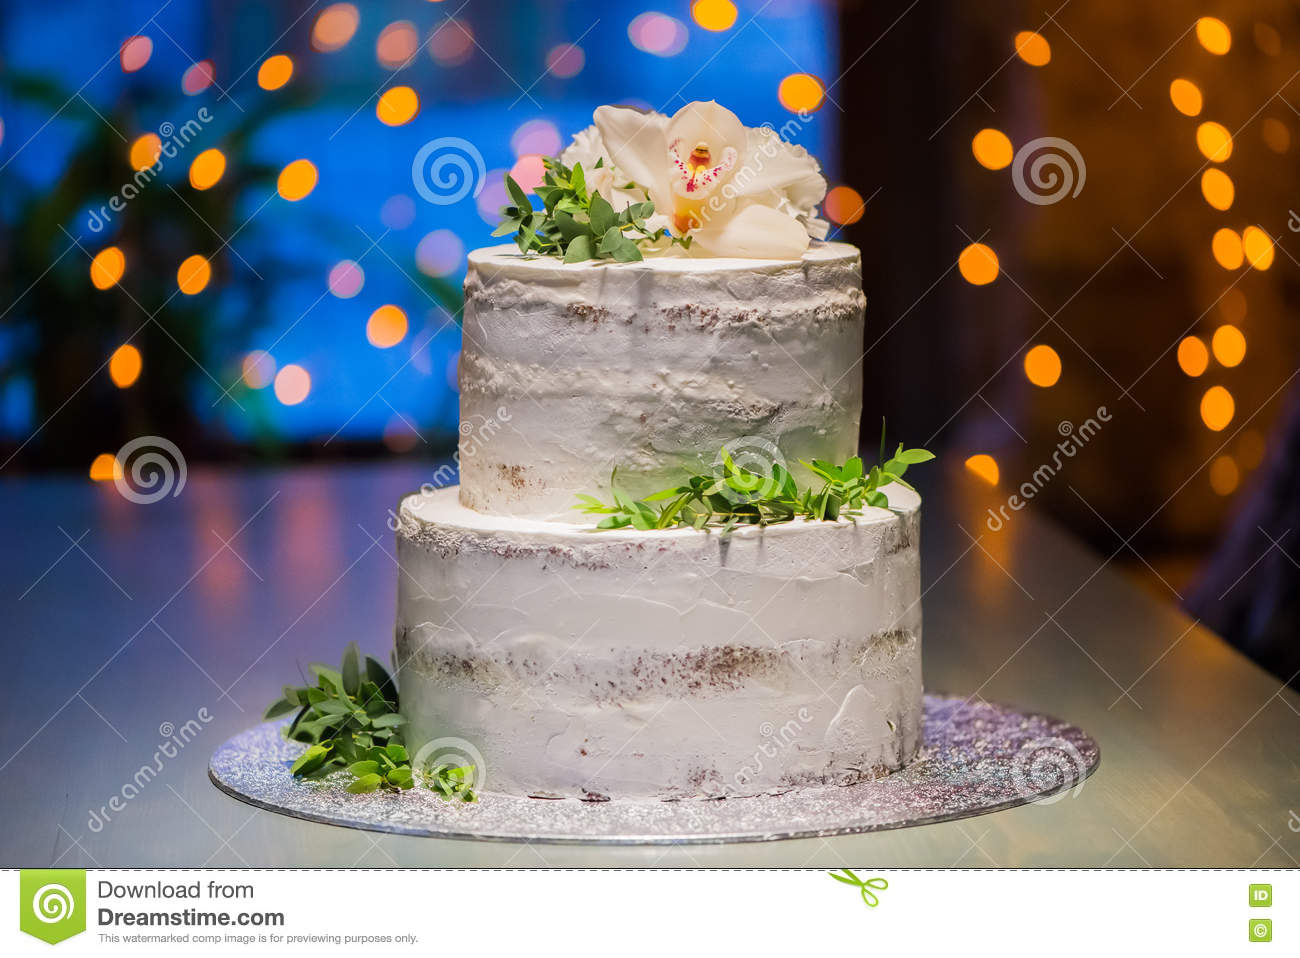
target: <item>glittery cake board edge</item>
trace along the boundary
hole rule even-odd
[[[446,802],[429,790],[356,795],[346,792],[346,772],[315,783],[294,780],[287,769],[302,746],[279,737],[280,722],[266,722],[235,736],[216,749],[209,766],[209,778],[224,793],[255,807],[308,821],[372,831],[446,839],[557,844],[652,845],[740,843],[859,834],[969,818],[1035,802],[1054,802],[1078,792],[1100,763],[1100,746],[1082,729],[1053,717],[966,697],[926,693],[923,750],[918,760],[884,778],[842,786],[793,787],[779,794],[716,800],[590,802],[523,798],[484,791],[477,803]]]

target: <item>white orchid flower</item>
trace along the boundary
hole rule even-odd
[[[816,161],[802,148],[786,143],[773,129],[745,128],[734,113],[712,101],[690,103],[672,116],[602,105],[593,116],[598,140],[586,130],[562,158],[567,163],[572,150],[595,151],[608,158],[612,177],[626,178],[645,190],[676,236],[691,236],[694,248],[715,256],[780,259],[798,259],[807,248],[811,237],[824,238],[827,224],[816,215],[816,207],[826,195],[826,182]]]

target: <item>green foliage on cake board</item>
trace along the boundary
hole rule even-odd
[[[362,657],[355,641],[347,646],[339,669],[313,662],[308,668],[317,680],[315,686],[284,686],[282,696],[268,707],[263,718],[270,720],[297,712],[283,733],[287,739],[305,743],[307,747],[290,768],[295,778],[319,779],[344,768],[353,778],[347,787],[348,792],[405,791],[420,782],[446,799],[477,800],[472,787],[474,768],[442,764],[429,769],[415,769],[402,739],[403,718],[398,711],[398,689],[387,669],[371,656]]]

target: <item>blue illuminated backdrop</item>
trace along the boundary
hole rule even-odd
[[[460,337],[454,314],[467,250],[486,244],[503,200],[505,171],[524,181],[540,166],[536,155],[557,152],[603,102],[629,103],[670,113],[692,99],[718,99],[750,125],[772,123],[818,156],[837,183],[835,77],[835,19],[831,5],[791,0],[664,0],[658,3],[383,0],[315,5],[188,0],[49,3],[10,0],[0,52],[9,68],[51,78],[78,108],[53,112],[6,91],[0,159],[24,190],[55,190],[88,125],[130,123],[114,133],[124,155],[152,130],[165,140],[204,110],[210,119],[144,189],[176,206],[175,215],[204,217],[195,186],[201,152],[216,149],[231,168],[206,168],[208,176],[230,177],[236,164],[267,169],[266,181],[232,195],[231,231],[210,230],[205,249],[173,249],[178,263],[191,252],[213,260],[212,278],[178,276],[160,318],[180,303],[199,310],[216,344],[189,388],[196,428],[236,444],[267,435],[314,444],[384,439],[391,449],[445,448],[456,427],[455,366]],[[412,161],[428,141],[449,136],[465,140],[483,161],[482,191],[453,203],[428,202],[413,182]],[[116,295],[114,288],[98,291],[86,258],[151,226],[128,205],[107,227],[94,230],[85,205],[62,225],[82,245],[67,256],[82,278],[85,297]],[[19,368],[5,379],[4,433],[19,438],[33,427],[31,388]],[[106,376],[129,392],[132,368],[111,338],[101,343]],[[142,348],[136,376],[149,377],[157,359]],[[306,180],[286,183],[282,169],[297,159]],[[120,286],[128,294],[135,264],[128,255]],[[801,108],[812,108],[808,122],[789,124]],[[11,196],[0,211],[17,215]]]

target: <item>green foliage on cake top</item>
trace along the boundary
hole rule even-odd
[[[574,508],[588,514],[603,515],[596,530],[630,528],[645,530],[691,527],[700,530],[719,528],[726,535],[738,525],[766,525],[796,520],[828,521],[859,516],[866,507],[890,508],[884,487],[894,483],[909,489],[913,488],[903,477],[909,467],[936,458],[924,449],[907,449],[900,443],[892,456],[885,461],[883,428],[880,463],[867,469],[859,456],[837,465],[818,459],[800,462],[821,480],[816,486],[800,489],[786,465],[778,461],[769,463],[766,472],[756,472],[738,465],[725,445],[720,452],[714,472],[689,475],[682,484],[653,493],[641,499],[632,499],[619,488],[616,468],[611,478],[612,503],[581,493]]]
[[[534,191],[544,204],[543,210],[535,210],[525,191],[510,175],[506,176],[506,185],[512,204],[502,208],[502,221],[491,235],[500,237],[514,232],[516,243],[522,252],[558,256],[568,264],[600,258],[628,262],[643,260],[642,244],[668,242],[688,248],[691,240],[668,237],[664,229],[649,230],[646,220],[655,213],[655,204],[647,199],[617,211],[599,191],[589,191],[582,165],[578,162],[570,169],[557,158],[549,157],[543,160],[545,171],[543,184]],[[636,190],[635,184],[627,184],[625,189]],[[597,161],[597,170],[603,165],[603,159]]]
[[[430,769],[414,769],[402,739],[401,727],[405,722],[398,710],[398,690],[387,669],[373,657],[362,657],[356,642],[348,644],[339,670],[315,662],[308,667],[317,680],[315,686],[284,686],[282,696],[267,708],[264,719],[276,719],[297,711],[292,721],[281,731],[285,738],[308,745],[290,768],[295,778],[317,779],[344,768],[353,776],[348,788],[349,793],[410,790],[419,780],[446,799],[477,800],[472,785],[474,768],[443,765]]]

